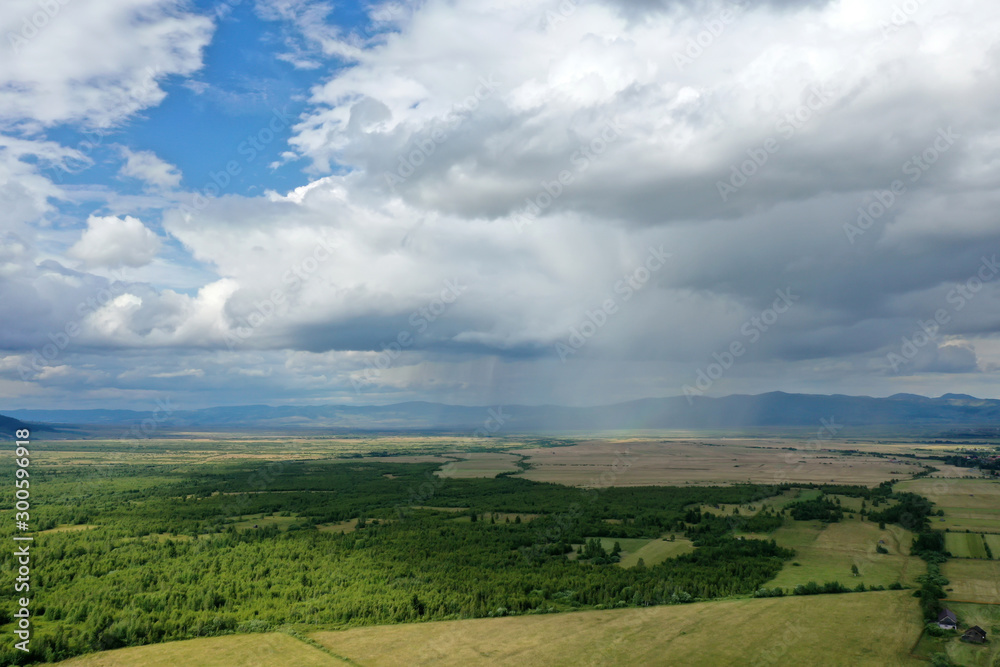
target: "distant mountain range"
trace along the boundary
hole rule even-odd
[[[719,398],[695,397],[689,402],[687,397],[654,398],[596,407],[529,406],[517,405],[472,407],[423,402],[411,402],[382,406],[280,406],[254,405],[171,411],[141,412],[126,410],[8,410],[8,418],[54,424],[109,427],[132,427],[143,423],[161,429],[201,428],[211,430],[282,429],[371,430],[434,430],[508,434],[513,432],[618,430],[633,429],[727,429],[781,427],[820,427],[824,419],[845,426],[972,427],[990,432],[1000,425],[1000,401],[950,393],[935,399],[911,394],[899,394],[886,398],[773,392],[759,395],[733,395]]]
[[[30,432],[41,431],[52,431],[53,429],[45,425],[28,424],[11,417],[0,415],[0,439],[14,439],[17,431],[26,429]]]

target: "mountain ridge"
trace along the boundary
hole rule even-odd
[[[480,429],[488,433],[536,430],[618,430],[622,429],[792,427],[818,426],[826,419],[847,426],[905,425],[916,426],[1000,426],[1000,401],[950,393],[934,398],[908,394],[880,397],[769,392],[762,394],[736,394],[720,397],[689,397],[644,398],[601,406],[579,407],[544,405],[466,406],[420,401],[411,401],[379,406],[342,405],[282,406],[255,405],[221,406],[191,410],[159,409],[147,412],[128,410],[3,410],[10,418],[25,421],[97,426],[125,426],[151,419],[164,428],[318,428],[403,430],[432,429]]]

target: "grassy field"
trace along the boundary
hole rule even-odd
[[[916,655],[929,659],[935,654],[944,653],[956,664],[965,667],[994,667],[1000,663],[1000,643],[995,639],[1000,633],[1000,606],[992,605],[960,603],[956,604],[949,603],[948,607],[958,615],[961,630],[951,636],[942,638],[934,638],[926,635],[922,638],[915,651]],[[991,641],[984,645],[973,645],[959,640],[963,630],[974,625],[978,625],[986,630]]]
[[[553,448],[522,450],[532,468],[522,474],[529,479],[584,487],[655,485],[724,484],[749,481],[766,484],[778,484],[786,482],[857,484],[871,486],[892,478],[905,478],[923,469],[913,460],[893,461],[887,458],[836,451],[790,450],[789,446],[797,441],[777,441],[768,446],[761,442],[748,443],[740,440],[705,443],[681,439],[656,441],[624,439],[586,442],[576,445]]]
[[[669,541],[669,535],[664,535],[660,538],[653,539],[643,538],[598,538],[603,548],[610,553],[615,543],[619,543],[622,550],[618,566],[626,568],[635,567],[641,558],[646,566],[653,566],[667,559],[694,551],[694,546],[690,540],[684,537],[675,535],[674,541]],[[574,552],[566,555],[571,559],[576,559],[575,548],[583,546],[579,544],[573,544]]]
[[[297,667],[331,667],[349,664],[332,656],[317,648],[283,633],[269,633],[205,638],[109,651],[83,656],[56,664],[68,667],[198,667],[270,667],[274,665],[293,665]]]
[[[499,473],[515,471],[519,469],[515,464],[519,459],[518,455],[496,452],[489,452],[485,453],[475,453],[455,454],[458,459],[449,465],[446,472],[440,473],[453,478],[494,477]]]
[[[925,478],[900,482],[896,488],[902,491],[910,491],[925,496],[944,512],[945,516],[934,520],[933,527],[942,530],[946,528],[959,532],[966,531],[1000,533],[1000,481],[985,479],[939,479]]]
[[[684,605],[374,627],[312,634],[313,639],[364,666],[429,665],[664,665],[801,665],[893,667],[924,664],[907,656],[921,629],[919,609],[909,592],[893,592],[718,601]]]
[[[671,558],[694,551],[694,547],[689,539],[682,537],[677,537],[671,542],[665,536],[658,539],[650,540],[644,545],[633,551],[624,551],[618,566],[625,567],[634,567],[641,557],[646,566],[652,566]]]
[[[946,548],[955,558],[966,558],[983,559],[987,557],[983,538],[979,533],[948,533],[945,535],[946,543]]]
[[[889,525],[883,531],[874,523],[857,520],[846,520],[826,525],[817,521],[804,522],[794,521],[774,532],[771,536],[779,545],[794,549],[796,555],[767,586],[788,589],[813,581],[820,583],[836,581],[852,588],[859,584],[888,586],[897,581],[903,584],[915,584],[915,577],[925,572],[925,564],[917,558],[908,555],[912,534],[897,526]],[[875,549],[881,539],[889,554],[878,554]],[[859,576],[852,576],[851,565],[857,565]]]
[[[1000,561],[972,560],[958,560],[952,559],[942,565],[942,574],[950,580],[946,590],[949,599],[974,602],[1000,604]]]
[[[300,517],[292,516],[280,516],[280,513],[275,512],[271,514],[262,514],[249,516],[240,521],[236,521],[233,525],[238,529],[251,529],[255,527],[264,527],[274,525],[283,530],[287,530],[288,526],[301,521]]]

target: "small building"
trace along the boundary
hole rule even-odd
[[[987,634],[985,630],[978,626],[973,626],[967,630],[962,637],[962,641],[964,641],[979,644],[985,643],[986,641]]]
[[[938,628],[952,630],[956,629],[958,624],[956,615],[950,610],[945,608],[940,611],[937,621]]]

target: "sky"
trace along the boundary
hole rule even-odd
[[[0,408],[152,408],[159,399],[184,408],[247,404],[381,404],[417,400],[464,404],[605,404],[645,397],[782,391],[866,395],[965,393],[1000,399],[1000,4],[984,0],[434,0],[364,4],[292,0],[5,0],[0,12]]]

